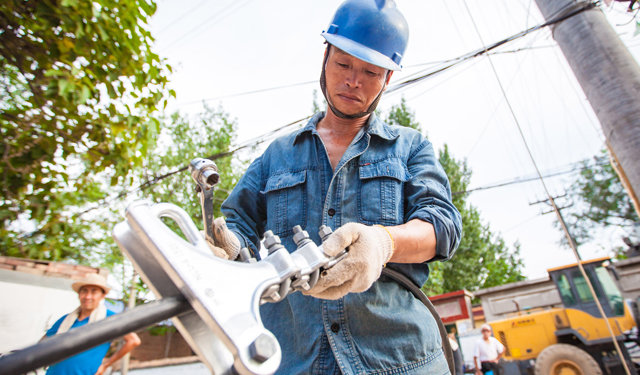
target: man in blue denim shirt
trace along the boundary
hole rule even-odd
[[[295,251],[292,227],[299,225],[306,229],[316,243],[321,243],[316,229],[324,225],[336,230],[323,245],[329,256],[348,248],[348,256],[322,276],[315,287],[304,294],[294,292],[281,302],[261,306],[261,314],[265,327],[274,333],[282,348],[283,355],[279,374],[448,374],[448,370],[435,320],[424,305],[400,285],[380,274],[385,265],[404,274],[418,285],[423,285],[430,273],[426,262],[449,259],[453,255],[461,237],[461,216],[452,203],[449,183],[429,141],[415,130],[383,123],[373,112],[394,70],[398,70],[408,37],[408,26],[392,0],[347,0],[337,11],[327,32],[322,34],[328,42],[320,82],[330,110],[315,115],[303,129],[275,140],[262,155],[253,162],[221,208],[228,221],[216,220],[216,244],[227,252],[237,254],[238,247],[248,247],[257,258],[261,236],[267,230],[273,231],[289,251]]]

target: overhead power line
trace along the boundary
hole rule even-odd
[[[387,89],[386,94],[399,90],[407,86],[418,82],[443,72],[461,63],[469,60],[473,58],[488,54],[491,51],[510,42],[523,37],[528,34],[554,24],[565,20],[582,12],[593,8],[598,5],[594,3],[580,3],[580,6],[558,15],[551,20],[535,26],[504,39],[461,56],[455,59],[452,59],[450,63],[433,71],[430,71],[415,78],[407,79],[392,85]]]
[[[188,164],[175,170],[148,180],[134,188],[123,192],[111,198],[106,198],[97,205],[74,215],[74,217],[79,217],[89,212],[102,207],[108,205],[117,200],[122,199],[134,193],[148,188],[160,182],[165,179],[188,169]],[[230,150],[205,157],[205,158],[213,161],[219,159],[232,155],[241,150],[259,145],[277,136],[279,132],[310,118],[311,116],[306,117],[282,126],[260,136],[245,142]]]
[[[229,98],[243,96],[284,89],[294,87],[318,83],[319,79],[285,85],[260,89],[243,92],[196,100],[177,104],[178,107],[216,100],[226,99]],[[556,48],[558,45],[547,45],[543,46],[533,46],[504,51],[497,51],[489,54],[489,55],[510,54],[516,53],[529,50],[552,48]],[[439,64],[461,60],[459,56],[455,58],[444,60],[427,62],[405,66],[402,68],[407,69],[429,65],[433,66]],[[396,83],[393,83],[389,86],[391,87]],[[463,62],[462,60],[457,63]]]
[[[539,176],[536,175],[535,177],[518,177],[509,181],[498,183],[488,185],[470,189],[464,191],[460,191],[452,192],[453,196],[457,195],[466,194],[476,191],[493,189],[495,188],[539,180]],[[581,166],[576,166],[568,170],[552,173],[550,173],[543,175],[543,178],[555,177],[557,176],[569,174],[579,171],[585,170],[595,166],[608,164],[607,158],[603,157],[596,159],[595,165]],[[604,163],[601,161],[606,161]]]
[[[410,85],[434,76],[471,59],[485,55],[492,55],[516,53],[521,51],[556,47],[555,45],[531,46],[520,48],[514,50],[489,52],[510,42],[525,36],[530,33],[540,30],[547,26],[560,22],[581,12],[592,8],[594,6],[588,6],[572,11],[567,14],[563,14],[550,21],[535,26],[504,39],[484,48],[481,48],[451,59],[421,63],[407,66],[404,68],[413,68],[421,66],[443,64],[448,64],[432,71],[428,68],[413,74],[398,82],[392,83],[384,93],[386,95],[402,89]],[[250,91],[208,98],[177,104],[181,106],[195,104],[208,101],[224,99],[234,97],[249,95],[315,83],[319,81],[313,80],[275,87],[253,90]],[[407,79],[416,75],[419,76],[415,78]]]
[[[158,31],[156,35],[160,35],[161,34],[172,27],[178,24],[178,22],[185,18],[188,15],[192,13],[203,5],[209,1],[207,0],[203,0],[195,6],[178,18],[174,20],[168,25]]]
[[[589,3],[578,8],[563,13],[551,20],[511,36],[482,49],[476,50],[451,60],[450,64],[412,79],[408,79],[392,85],[387,90],[385,94],[400,90],[411,85],[424,81],[427,78],[432,77],[458,64],[473,58],[488,54],[489,51],[538,30],[566,19],[596,6],[594,3]],[[116,200],[124,198],[133,193],[150,187],[171,176],[186,170],[189,166],[186,165],[178,169],[160,176],[155,177],[130,190],[123,192],[112,198],[107,198],[97,205],[73,216],[78,217],[103,206],[107,205]],[[243,149],[256,146],[267,141],[277,135],[281,131],[310,118],[311,116],[306,117],[282,126],[274,130],[248,141],[232,150],[209,156],[208,159],[214,160],[231,155]],[[253,92],[236,94],[231,96],[237,96],[266,91],[298,85],[307,84],[306,82],[276,88],[257,90]],[[455,194],[461,194],[466,192],[458,192]]]
[[[210,98],[203,99],[189,102],[178,104],[178,106],[182,106],[187,105],[222,99],[234,97],[254,94],[264,92],[278,90],[293,87],[305,85],[319,82],[319,80],[312,80],[314,81],[309,81],[292,84],[275,87],[250,91],[246,92],[239,93],[226,95]]]
[[[216,23],[221,21],[226,18],[233,13],[247,5],[254,0],[249,0],[242,3],[238,1],[232,1],[218,13],[202,22],[179,37],[165,47],[163,52],[165,53],[171,50],[175,46],[183,46],[187,43],[177,44],[192,34],[199,29],[204,25],[206,25],[205,29],[206,28],[210,27]],[[238,5],[233,9],[229,9],[236,5]],[[224,12],[229,11],[226,13]]]

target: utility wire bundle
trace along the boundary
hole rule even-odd
[[[525,30],[487,46],[467,53],[458,57],[445,61],[443,66],[435,68],[428,68],[412,75],[399,82],[390,85],[384,93],[386,95],[399,92],[411,86],[424,81],[450,69],[455,66],[478,57],[485,55],[499,47],[507,44],[546,27],[563,21],[580,13],[594,8],[599,5],[599,1],[594,2],[581,2],[575,3],[559,11],[553,19]],[[303,122],[312,116],[307,117],[291,122],[262,135],[246,141],[231,150],[208,156],[207,159],[214,160],[232,155],[241,150],[259,145],[275,138],[284,131]],[[186,170],[189,165],[185,165],[177,170],[155,177],[130,190],[125,191],[110,199],[106,199],[98,205],[74,215],[77,217],[118,200],[126,197],[132,193],[146,189],[169,177]],[[465,192],[457,192],[460,194]]]

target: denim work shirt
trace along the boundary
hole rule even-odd
[[[289,252],[295,251],[292,227],[299,225],[308,232],[312,240],[321,244],[317,229],[323,224],[334,230],[349,222],[375,225],[396,226],[417,218],[434,225],[437,242],[435,260],[447,260],[453,255],[461,237],[461,217],[451,202],[449,182],[435,155],[431,144],[418,131],[408,128],[388,125],[372,114],[367,125],[353,140],[334,171],[323,143],[316,130],[316,124],[325,116],[322,112],[315,115],[304,128],[275,140],[262,155],[252,163],[222,207],[228,227],[257,258],[261,237],[266,230],[272,230]],[[407,290],[383,275],[370,289],[362,293],[352,293],[338,300],[323,300],[297,293],[290,294],[281,302],[262,305],[260,311],[265,327],[274,333],[282,347],[283,355],[278,374],[332,374],[336,366],[344,374],[446,374],[448,369],[436,323],[426,307]],[[421,286],[426,282],[429,272],[427,263],[417,264],[387,264]]]

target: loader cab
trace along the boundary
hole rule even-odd
[[[565,308],[580,310],[594,317],[601,317],[593,297],[583,276],[576,263],[547,270],[558,290]],[[616,317],[621,317],[625,315],[625,308],[623,299],[621,293],[610,274],[606,266],[610,258],[605,257],[587,261],[583,261],[582,265],[586,272],[607,317],[611,318]]]

